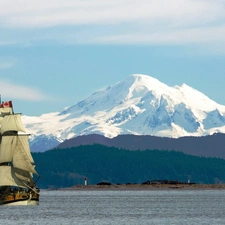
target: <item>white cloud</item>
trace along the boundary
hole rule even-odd
[[[203,45],[210,42],[225,42],[225,25],[223,26],[214,27],[192,28],[173,30],[168,30],[152,32],[147,31],[142,33],[136,33],[132,31],[124,32],[124,34],[112,35],[96,37],[93,39],[93,42],[104,43],[120,43],[129,44],[133,43],[156,44],[171,44],[176,45],[192,43],[194,44],[199,43]],[[90,39],[85,40],[83,37],[83,41],[89,42]]]
[[[25,100],[38,101],[45,100],[50,99],[38,90],[24,86],[12,83],[8,81],[6,81],[0,80],[0,91],[1,95],[5,98],[21,99]]]
[[[109,24],[118,23],[118,24],[126,22],[131,23],[138,20],[141,23],[174,23],[171,25],[182,25],[186,24],[189,25],[204,24],[225,18],[224,11],[225,8],[223,0],[142,0],[138,1],[134,0],[126,0],[122,1],[118,0],[105,1],[101,0],[79,0],[75,1],[71,0],[47,0],[32,1],[28,0],[1,0],[0,5],[0,16],[2,26],[9,27],[45,27],[61,25],[72,25],[95,24]]]
[[[0,70],[3,70],[8,69],[14,66],[15,62],[15,60],[1,60],[0,58]]]
[[[122,0],[110,0],[106,1],[102,0],[47,0],[32,1],[28,0],[0,0],[0,26],[4,30],[14,29],[17,33],[23,32],[20,38],[19,42],[23,42],[23,39],[27,42],[37,41],[41,39],[55,40],[70,43],[136,43],[159,44],[175,44],[216,42],[221,43],[225,42],[224,32],[225,22],[225,0]],[[61,28],[69,25],[68,31],[61,32]],[[35,35],[31,36],[34,30],[36,30]],[[38,34],[38,30],[43,33]],[[7,38],[0,41],[4,42]]]

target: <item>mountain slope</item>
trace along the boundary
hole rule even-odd
[[[52,135],[58,143],[76,136],[91,134],[100,134],[110,138],[115,137],[120,134],[151,135],[168,137],[195,136],[202,136],[219,132],[225,133],[225,107],[216,103],[200,92],[184,84],[180,86],[170,87],[156,79],[146,75],[135,74],[130,76],[123,81],[96,92],[84,100],[70,107],[66,108],[61,112],[45,114],[39,117],[23,117],[24,122],[28,131],[34,135],[31,141],[37,143],[38,136],[43,135],[47,136]],[[39,149],[31,149],[36,151]]]
[[[207,157],[214,157],[221,158],[225,159],[225,134],[216,134],[207,136],[197,137],[183,137],[177,138],[159,137],[147,135],[129,135],[131,134],[123,135],[119,135],[113,138],[108,138],[100,135],[94,134],[86,135],[80,136],[66,140],[62,143],[57,146],[57,149],[62,149],[75,147],[83,145],[91,145],[98,144],[110,147],[114,147],[122,149],[133,150],[155,150],[153,149],[162,150],[169,150],[179,151],[191,155]]]

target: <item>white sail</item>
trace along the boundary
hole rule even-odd
[[[17,135],[18,141],[20,141],[24,151],[26,154],[26,155],[31,163],[34,163],[34,160],[31,154],[30,150],[29,143],[28,139],[29,135],[19,135],[18,137]]]
[[[10,107],[6,107],[8,108],[0,108],[0,117],[4,117],[6,115],[12,114],[12,108]]]
[[[2,136],[2,139],[0,147],[0,163],[8,162],[12,162],[13,154],[14,150],[16,147],[18,136]]]
[[[34,182],[32,178],[32,174],[29,172],[22,170],[21,169],[13,168],[13,170],[15,174],[16,177],[21,181],[27,185],[30,186],[34,184]]]
[[[1,176],[0,182],[0,186],[13,186],[26,187],[26,185],[22,182],[24,181],[19,180],[16,176],[14,172],[14,169],[10,166],[1,166],[0,169],[0,178]]]
[[[30,153],[30,151],[28,143],[28,136],[24,135],[22,136],[17,136],[17,143],[14,150],[13,157],[13,167],[21,169],[25,171],[26,171],[37,174],[36,170],[34,169],[34,165],[32,164],[34,161]]]
[[[4,116],[4,117],[1,123],[1,133],[3,134],[8,131],[17,131],[26,132],[22,124],[21,118],[21,114],[11,114],[13,115],[8,115]]]
[[[12,114],[12,108],[8,108],[10,107],[6,108],[0,108],[0,124],[1,124],[3,119],[5,115],[9,115]]]

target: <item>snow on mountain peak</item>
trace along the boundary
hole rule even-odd
[[[221,111],[225,112],[225,106],[220,105],[215,102],[202,93],[184,83],[180,86],[177,85],[173,87],[171,87],[150,76],[146,75],[139,74],[135,74],[130,76],[133,80],[133,82],[129,89],[128,97],[135,97],[134,93],[138,92],[142,97],[149,92],[152,92],[153,95],[159,99],[163,96],[167,100],[169,105],[173,107],[177,104],[184,102],[188,107],[194,109],[196,113],[199,108],[203,111],[209,112],[218,108]]]
[[[128,78],[123,81],[126,82],[131,78],[133,79],[133,83],[138,83],[142,85],[142,86],[146,86],[145,85],[154,87],[156,86],[165,85],[157,79],[152,77],[148,75],[138,74],[135,74],[128,76]]]
[[[62,141],[76,136],[94,133],[104,135],[108,137],[114,137],[120,134],[126,134],[130,133],[138,135],[145,134],[159,136],[177,137],[184,136],[198,136],[210,134],[214,131],[225,133],[225,106],[220,105],[210,99],[204,94],[185,84],[178,86],[171,87],[148,75],[134,74],[129,76],[124,80],[95,92],[87,98],[74,105],[67,107],[60,113],[51,113],[43,115],[39,117],[23,117],[25,125],[29,133],[35,134],[36,136],[40,136],[43,142],[43,135],[49,136],[51,140],[58,140]]]
[[[219,104],[212,100],[202,93],[195,89],[185,84],[180,85],[182,86],[175,86],[175,87],[182,95],[182,101],[184,102],[191,108],[197,109],[201,109],[202,111],[209,112],[218,108],[220,110],[224,112],[225,112],[225,106]]]
[[[155,93],[160,92],[159,94],[161,94],[167,90],[168,90],[169,87],[163,83],[161,82],[157,79],[147,75],[138,74],[134,74],[134,75],[129,76],[133,78],[133,80],[132,84],[129,89],[129,92],[135,91],[139,91],[141,92],[144,88],[146,92],[150,91],[157,92]],[[123,81],[126,82],[127,82],[127,80]],[[141,93],[144,94],[146,93]]]

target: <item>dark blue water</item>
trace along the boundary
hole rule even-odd
[[[113,224],[117,225],[122,224],[134,225],[139,224],[143,225],[148,224],[189,224],[207,224],[214,225],[225,224],[225,190],[138,190],[132,191],[118,190],[112,191],[108,190],[86,191],[41,191],[40,203],[39,206],[1,206],[0,224],[30,224],[42,224],[46,225],[50,224],[59,225],[72,224],[99,225],[103,224],[108,225]]]

